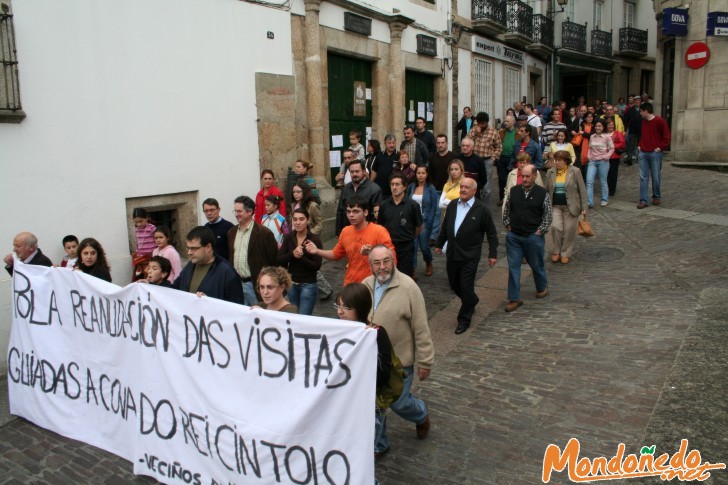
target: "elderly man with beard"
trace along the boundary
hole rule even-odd
[[[373,294],[373,303],[370,321],[376,325],[384,327],[390,337],[392,345],[404,368],[406,375],[401,397],[390,406],[395,413],[416,425],[416,434],[419,439],[426,439],[431,425],[426,403],[410,394],[415,366],[420,380],[427,379],[434,363],[434,347],[429,328],[424,298],[418,286],[412,279],[395,268],[394,256],[390,248],[384,245],[378,245],[373,247],[369,253],[369,264],[373,274],[363,281]],[[375,447],[375,456],[379,457],[389,450],[385,416],[382,422],[377,424],[376,434],[378,438]]]

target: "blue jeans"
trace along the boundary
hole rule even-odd
[[[509,268],[508,289],[508,297],[509,301],[515,301],[520,300],[520,280],[522,260],[525,257],[532,271],[537,292],[545,291],[548,285],[546,272],[544,262],[544,250],[545,240],[543,235],[537,235],[534,233],[527,236],[521,236],[509,231],[506,236],[506,249]]]
[[[423,229],[419,235],[415,239],[414,261],[413,266],[415,268],[417,267],[418,249],[422,252],[423,258],[425,262],[431,262],[433,259],[432,253],[429,244],[430,236],[431,238],[432,228],[427,224],[423,224]]]
[[[604,203],[608,201],[608,183],[609,161],[593,160],[589,160],[587,170],[586,191],[587,189],[587,201],[589,206],[593,206],[593,188],[595,177],[598,171],[601,187],[601,199]]]
[[[412,366],[403,368],[407,375],[404,381],[402,393],[399,399],[391,404],[390,408],[402,418],[420,425],[428,416],[427,407],[423,401],[414,397],[410,392],[413,379],[414,368]],[[375,451],[381,452],[389,448],[389,442],[386,429],[386,415],[383,413],[378,415],[381,419],[381,425],[378,419],[375,428],[375,436],[379,438],[375,444]]]
[[[259,300],[256,294],[254,289],[253,282],[249,281],[250,282],[241,282],[244,296],[244,304],[248,306],[252,306],[259,302]]]
[[[293,283],[289,289],[287,294],[287,298],[290,302],[298,307],[299,314],[304,315],[312,315],[313,310],[318,296],[318,287],[317,283]]]
[[[661,199],[660,184],[663,152],[649,152],[639,151],[638,157],[640,173],[640,202],[647,203],[648,199],[648,181],[651,174],[652,179],[652,199]]]

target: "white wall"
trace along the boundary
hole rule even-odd
[[[231,219],[232,199],[239,194],[254,195],[258,188],[258,155],[254,77],[256,71],[292,75],[290,19],[287,12],[233,0],[128,0],[122,3],[105,0],[37,0],[13,2],[22,102],[27,118],[19,125],[0,124],[0,158],[3,167],[0,194],[4,214],[0,234],[3,255],[10,251],[13,235],[26,229],[37,234],[42,250],[57,263],[62,258],[61,238],[68,233],[99,239],[109,255],[114,282],[127,284],[130,261],[124,198],[199,190],[199,201],[212,196],[220,199],[224,217]],[[0,276],[0,350],[7,347],[10,320],[10,279],[3,270]],[[266,31],[274,31],[275,40],[266,39]]]

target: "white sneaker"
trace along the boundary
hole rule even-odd
[[[608,206],[608,202],[606,201],[602,201],[601,204],[602,207],[604,207]]]

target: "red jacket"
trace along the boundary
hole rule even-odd
[[[280,189],[275,186],[271,186],[266,195],[263,195],[263,189],[261,189],[256,196],[255,204],[256,203],[254,215],[255,222],[262,223],[262,216],[266,213],[265,208],[265,197],[269,195],[275,195],[281,197],[281,201],[279,207],[279,211],[281,215],[286,216],[286,210],[284,194]]]

